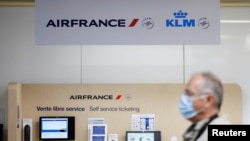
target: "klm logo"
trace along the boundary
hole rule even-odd
[[[195,19],[188,19],[186,18],[188,14],[187,12],[182,12],[180,9],[178,12],[174,12],[173,14],[175,18],[173,19],[167,19],[166,22],[166,27],[195,27]]]

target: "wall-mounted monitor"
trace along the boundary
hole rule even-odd
[[[45,117],[40,117],[39,120],[39,138],[41,141],[45,141],[62,140],[75,140],[75,117],[73,116],[49,116]]]
[[[126,131],[126,141],[161,141],[161,131]]]

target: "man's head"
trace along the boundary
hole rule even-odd
[[[222,103],[223,97],[223,87],[221,81],[213,74],[209,72],[203,72],[199,73],[193,74],[191,78],[186,85],[184,93],[180,101],[180,110],[184,116],[188,119],[193,122],[196,122],[206,118],[208,118],[219,112]]]

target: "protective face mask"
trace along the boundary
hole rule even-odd
[[[193,104],[195,100],[194,100],[190,97],[184,94],[183,94],[180,99],[179,104],[179,109],[182,115],[187,119],[189,119],[195,116],[200,112],[203,110],[196,111],[193,107]],[[201,97],[198,99],[203,98],[205,97]],[[198,100],[197,98],[196,100]]]

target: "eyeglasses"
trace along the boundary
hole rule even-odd
[[[208,93],[206,92],[207,93],[202,93],[198,94],[198,95],[188,90],[186,90],[186,92],[185,90],[183,94],[192,98],[197,97],[204,97],[205,96],[206,97]]]
[[[191,97],[195,96],[196,94],[188,90],[186,90],[186,92],[185,90],[183,94],[188,96]]]

